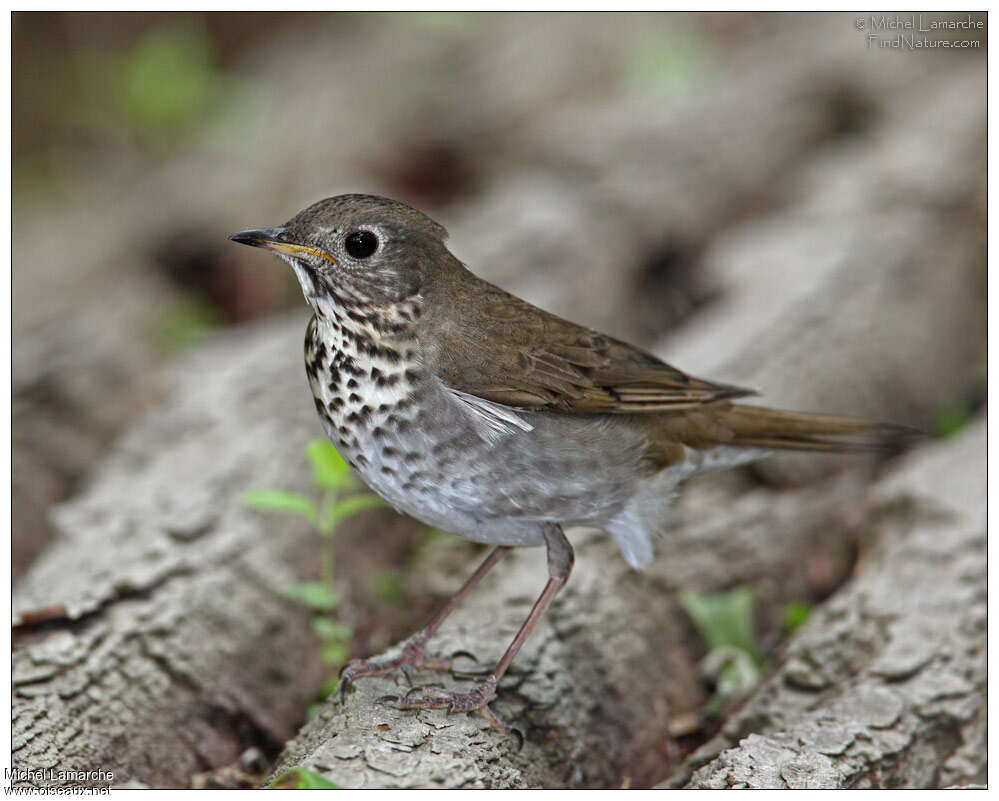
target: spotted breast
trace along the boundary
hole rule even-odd
[[[389,334],[387,322],[400,312],[372,317],[348,316],[342,307],[335,313],[311,318],[305,341],[306,371],[318,413],[328,434],[346,460],[370,487],[398,509],[426,523],[473,540],[514,545],[542,545],[540,522],[557,515],[570,520],[608,519],[621,508],[634,488],[615,479],[610,471],[595,479],[580,481],[575,469],[593,466],[580,464],[578,454],[567,449],[564,419],[513,409],[466,395],[443,384],[424,366],[417,343],[400,324]],[[597,418],[588,426],[594,447],[586,459],[606,462],[611,443],[618,458],[639,459],[640,441],[622,442],[620,433]],[[541,439],[548,447],[545,459],[523,447],[524,438]],[[532,500],[540,487],[543,495]]]

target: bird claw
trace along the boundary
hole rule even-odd
[[[450,655],[451,665],[449,672],[452,677],[459,680],[471,680],[482,679],[490,674],[487,669],[483,669],[478,671],[468,670],[457,670],[454,664],[457,659],[462,658],[467,658],[475,665],[480,665],[479,661],[471,652],[464,650],[456,650]]]
[[[346,691],[352,683],[354,679],[362,675],[359,669],[366,665],[362,660],[352,660],[345,665],[341,671],[337,688],[338,697],[341,704],[344,702]]]
[[[397,705],[399,709],[443,709],[449,712],[469,712],[483,710],[495,697],[495,682],[487,680],[467,693],[458,693],[445,690],[440,687],[427,685],[411,688]],[[417,693],[421,693],[422,697],[412,697]]]
[[[450,673],[451,677],[458,680],[466,680],[471,681],[482,680],[486,678],[490,675],[490,671],[486,668],[477,671],[471,670],[455,670],[453,667]]]
[[[430,657],[425,652],[425,641],[418,635],[406,643],[400,656],[394,659],[382,661],[370,660],[353,660],[345,665],[341,672],[338,687],[338,696],[342,704],[347,690],[357,679],[373,675],[379,675],[401,669],[410,685],[414,684],[409,669],[437,671],[447,671],[451,669],[453,657],[447,658]]]
[[[460,649],[453,652],[450,656],[452,662],[459,657],[463,657],[469,659],[476,664],[479,664],[479,662],[475,655],[468,651],[463,649]]]
[[[435,696],[448,695],[441,687],[430,685],[423,685],[421,686],[415,686],[409,689],[403,697],[403,701],[408,701],[414,693],[418,693],[421,692],[429,696]]]
[[[483,716],[497,732],[503,735],[517,734],[519,741],[519,747],[523,747],[523,735],[507,726],[487,706],[495,697],[495,682],[487,680],[468,693],[455,693],[433,685],[423,685],[411,688],[402,697],[391,695],[383,696],[377,699],[376,703],[387,705],[399,710],[413,710],[436,709],[444,710],[448,714],[455,712],[477,712]]]

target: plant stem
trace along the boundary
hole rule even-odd
[[[334,582],[334,561],[333,538],[333,528],[330,522],[330,513],[336,499],[336,493],[331,490],[324,493],[321,503],[318,529],[322,538],[321,549],[321,580],[332,588]]]

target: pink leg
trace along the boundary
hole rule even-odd
[[[366,676],[381,674],[408,667],[413,667],[432,670],[449,670],[453,657],[441,658],[428,657],[425,652],[427,642],[468,593],[504,555],[510,551],[509,546],[498,546],[492,550],[480,566],[455,594],[428,622],[423,628],[407,640],[400,656],[394,659],[381,661],[354,660],[348,663],[341,672],[339,691],[341,701],[349,684],[357,679]]]
[[[503,731],[505,727],[488,708],[488,703],[495,698],[497,685],[518,652],[560,589],[567,583],[573,563],[573,551],[560,526],[552,523],[545,528],[545,539],[548,551],[549,580],[507,650],[487,678],[468,693],[460,694],[429,687],[416,688],[403,699],[393,701],[396,707],[402,709],[445,709],[449,711],[480,711],[497,730]],[[423,693],[421,697],[409,697],[415,692]]]

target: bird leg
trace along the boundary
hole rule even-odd
[[[503,556],[512,549],[508,546],[498,546],[492,550],[480,566],[443,607],[436,612],[426,625],[407,640],[399,657],[388,660],[351,660],[340,673],[339,694],[342,702],[346,689],[356,680],[362,677],[381,674],[410,667],[428,670],[450,670],[453,659],[459,654],[472,655],[458,651],[450,657],[437,658],[428,656],[424,650],[429,639],[469,592]]]
[[[574,557],[572,547],[558,524],[547,524],[543,532],[547,548],[549,579],[545,587],[505,653],[485,680],[468,693],[455,693],[432,687],[413,688],[403,699],[387,698],[398,709],[444,709],[450,712],[462,712],[479,711],[501,733],[506,728],[488,708],[489,702],[495,698],[497,685],[512,661],[558,592],[567,582],[573,565]],[[422,693],[416,697],[411,697],[416,693]]]

